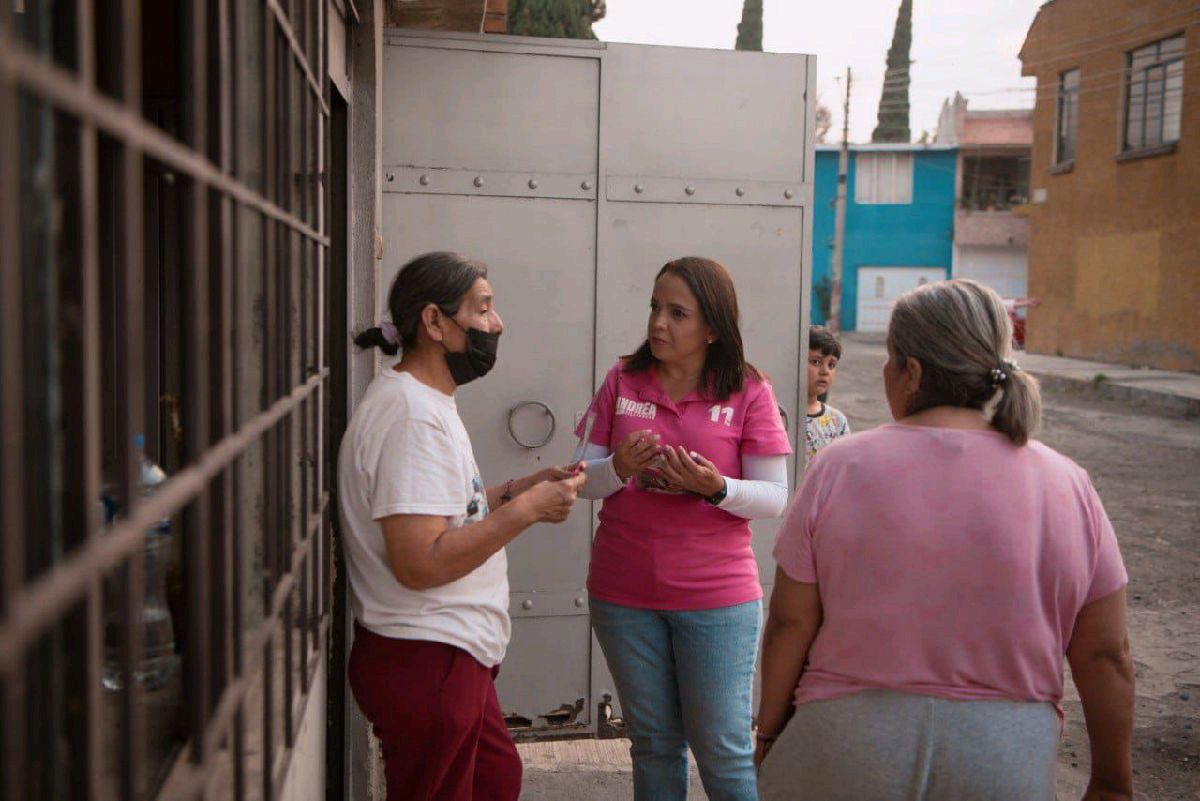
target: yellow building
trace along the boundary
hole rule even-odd
[[[1200,4],[1195,0],[1051,0],[1040,8],[1020,53],[1024,75],[1038,78],[1030,184],[1029,294],[1044,302],[1030,313],[1027,344],[1030,351],[1194,371],[1200,368],[1200,70]]]

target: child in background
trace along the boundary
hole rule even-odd
[[[809,461],[819,450],[835,439],[850,434],[847,418],[839,411],[823,402],[821,398],[827,395],[833,384],[837,367],[842,351],[840,343],[825,326],[810,325],[808,363],[806,435],[806,456]]]

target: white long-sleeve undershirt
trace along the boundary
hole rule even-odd
[[[743,478],[739,479],[726,477],[727,495],[717,506],[730,513],[746,519],[761,519],[779,517],[786,507],[788,499],[787,470],[787,455],[760,456],[744,455],[740,458]],[[578,494],[583,498],[597,500],[610,496],[627,485],[617,474],[613,462],[613,456],[608,448],[588,442],[581,452],[575,454],[574,461],[583,460],[587,462],[587,481]]]

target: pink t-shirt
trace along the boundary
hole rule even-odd
[[[779,530],[774,551],[778,564],[793,580],[818,584],[824,615],[795,694],[796,704],[877,688],[956,699],[1000,699],[1059,703],[1063,690],[1063,659],[1080,607],[1119,590],[1128,581],[1114,532],[1085,470],[1038,441],[1018,448],[1001,433],[891,424],[839,440],[816,455]]]
[[[695,495],[662,492],[641,477],[634,477],[625,487],[604,499],[592,551],[588,583],[589,594],[605,602],[642,608],[688,610],[716,608],[750,601],[763,597],[757,568],[750,544],[750,522],[711,505]],[[619,363],[609,371],[588,412],[596,417],[590,441],[614,451],[631,432],[648,429],[661,435],[661,444],[680,446],[709,458],[725,477],[741,478],[741,455],[784,455],[792,451],[769,383],[747,376],[742,390],[721,402],[694,392],[673,403],[653,369],[628,374]]]

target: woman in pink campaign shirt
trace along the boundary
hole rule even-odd
[[[669,263],[657,275],[651,299],[646,340],[633,355],[613,365],[577,433],[591,432],[580,457],[588,460],[588,482],[579,495],[603,501],[588,574],[592,624],[615,681],[632,740],[635,798],[685,801],[687,793],[687,747],[693,752],[710,801],[748,801],[756,797],[751,728],[751,690],[761,624],[761,585],[750,543],[750,519],[780,516],[787,502],[786,456],[791,451],[770,384],[744,359],[735,289],[727,270],[712,260],[688,256]]]
[[[1056,745],[1061,726],[1064,654],[1081,699],[1091,746],[1091,780],[1084,799],[1131,799],[1131,743],[1134,685],[1125,618],[1126,573],[1112,527],[1085,470],[1031,437],[1039,422],[1041,405],[1037,383],[1011,361],[1011,323],[998,295],[974,281],[956,280],[924,285],[897,300],[890,322],[882,379],[895,422],[836,442],[816,455],[776,537],[777,572],[765,637],[759,732],[760,790],[763,799],[921,799],[925,801],[1054,800]]]

